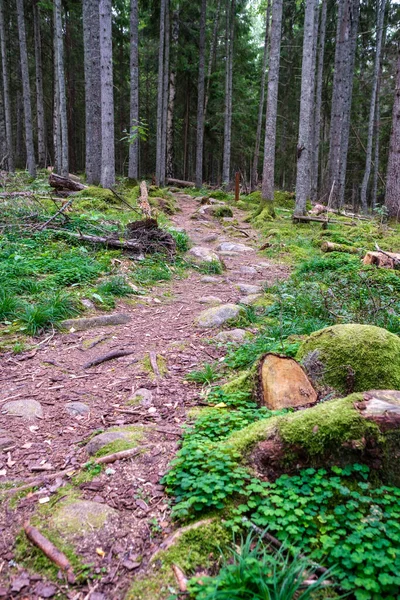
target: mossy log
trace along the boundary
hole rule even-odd
[[[400,254],[396,253],[392,253],[379,251],[368,251],[363,259],[363,263],[367,265],[375,265],[375,266],[393,269],[400,269]]]
[[[49,185],[54,188],[58,190],[62,190],[79,191],[86,189],[87,186],[84,185],[79,182],[72,179],[68,177],[63,177],[58,175],[52,172],[49,177]]]
[[[324,241],[321,245],[321,251],[324,252],[341,252],[353,254],[358,254],[360,250],[354,247],[343,244],[336,243],[327,241]]]
[[[398,486],[400,481],[400,391],[388,390],[372,390],[321,403],[313,407],[273,419],[265,422],[263,432],[261,422],[249,426],[247,431],[239,432],[247,439],[247,447],[251,447],[249,458],[251,465],[262,475],[273,479],[284,473],[293,473],[304,467],[320,467],[361,463],[368,465],[383,483]],[[231,442],[235,443],[234,435]]]

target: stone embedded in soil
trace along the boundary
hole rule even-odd
[[[247,276],[254,277],[258,275],[258,272],[256,268],[249,266],[241,266],[239,269],[240,273]]]
[[[77,331],[85,330],[98,327],[119,325],[128,323],[131,319],[130,315],[123,313],[115,313],[108,315],[104,315],[93,317],[73,319],[65,320],[61,322],[61,327],[65,329],[73,329]]]
[[[63,533],[69,533],[73,534],[91,532],[95,529],[99,529],[104,526],[109,519],[118,514],[115,510],[105,504],[101,504],[96,502],[84,500],[79,500],[60,506],[51,519],[51,526]]]
[[[128,431],[106,431],[96,436],[90,440],[86,447],[86,450],[89,455],[94,455],[105,446],[117,440],[124,440],[129,442],[132,438],[132,433]]]
[[[16,400],[14,401],[10,401],[5,403],[2,408],[2,412],[8,415],[21,417],[29,419],[37,417],[43,417],[43,412],[41,404],[35,400]]]
[[[222,331],[215,336],[214,340],[218,341],[223,343],[228,342],[239,344],[243,343],[246,337],[247,333],[244,329],[237,328],[230,330],[226,331]]]
[[[87,415],[90,411],[90,409],[88,405],[84,403],[78,401],[74,401],[66,404],[65,407],[66,412],[74,416],[82,415],[80,416]]]
[[[11,436],[8,431],[4,429],[0,429],[0,450],[3,450],[10,447],[14,445],[14,440]]]
[[[280,356],[271,353],[264,356],[261,361],[260,370],[260,381],[263,401],[269,410],[277,410],[285,408],[294,408],[303,406],[313,404],[317,401],[317,395],[307,376],[301,366],[292,358]]]
[[[240,299],[241,304],[243,304],[247,306],[251,306],[252,305],[262,298],[263,295],[261,293],[257,293],[255,294],[250,294]]]
[[[253,285],[241,282],[236,284],[236,286],[242,294],[243,293],[247,295],[262,293],[262,287],[258,285]]]
[[[151,405],[153,400],[153,395],[151,391],[151,390],[144,388],[139,388],[139,389],[135,391],[133,395],[129,400],[130,404],[131,403],[135,402],[142,405],[146,407]]]
[[[93,310],[95,309],[95,305],[91,300],[86,298],[82,298],[81,300],[81,304],[86,308],[89,310]]]
[[[208,283],[212,284],[213,283],[218,284],[216,283],[221,283],[221,279],[220,278],[206,275],[207,276],[202,277],[200,281],[203,283]]]
[[[251,247],[243,244],[231,242],[223,242],[217,247],[217,251],[221,251],[226,252],[224,251],[233,252],[254,252],[254,249]]]
[[[206,236],[202,241],[204,243],[211,243],[217,241],[219,236],[215,234],[211,234],[213,235]]]
[[[198,316],[196,320],[196,324],[200,327],[207,328],[217,327],[223,324],[227,321],[231,319],[237,318],[242,311],[241,307],[237,305],[233,304],[225,304],[217,307],[210,308],[204,311]]]
[[[190,256],[200,262],[221,262],[217,254],[211,250],[207,248],[200,246],[193,246],[189,251]]]
[[[210,304],[215,305],[223,303],[221,302],[223,301],[219,298],[215,296],[204,296],[198,299],[199,303],[204,304]]]

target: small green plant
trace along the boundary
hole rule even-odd
[[[133,278],[136,283],[143,285],[152,285],[160,281],[169,281],[172,277],[172,272],[170,267],[166,262],[164,258],[154,255],[152,257],[148,257],[137,266],[133,272]]]
[[[188,381],[205,385],[209,385],[213,382],[217,380],[220,376],[217,366],[215,364],[205,363],[202,370],[196,370],[189,372],[186,376],[186,380]]]
[[[207,261],[201,262],[198,266],[199,271],[202,273],[211,275],[214,274],[218,275],[223,273],[223,267],[220,261],[216,260],[211,260],[213,261]]]
[[[6,320],[13,319],[15,316],[19,307],[19,303],[17,299],[10,291],[1,288],[0,293],[0,321],[4,321]]]
[[[21,329],[30,335],[36,335],[42,332],[48,328],[55,325],[64,319],[74,316],[78,313],[75,302],[71,295],[67,294],[59,294],[46,301],[35,305],[25,304],[23,308],[18,314],[18,321],[23,324]]]
[[[306,558],[297,555],[291,556],[290,552],[284,547],[277,551],[265,546],[261,540],[257,538],[255,534],[250,533],[237,549],[233,549],[227,557],[223,557],[222,567],[216,577],[191,579],[189,587],[196,600],[294,600],[308,600],[314,598],[317,592],[333,587],[330,581],[333,571],[328,571],[324,574],[312,580],[317,568]],[[306,579],[312,583],[305,584]]]
[[[135,293],[125,277],[121,276],[113,276],[99,285],[97,288],[97,292],[101,295],[111,295],[119,297],[123,297]]]

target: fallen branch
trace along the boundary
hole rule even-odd
[[[51,542],[33,526],[28,521],[24,525],[24,530],[28,539],[36,546],[55,564],[61,569],[66,572],[68,582],[72,584],[75,582],[75,577],[70,563],[67,557]]]
[[[149,354],[150,363],[156,377],[161,378],[161,374],[158,366],[156,353],[154,351],[150,351]]]
[[[195,187],[195,182],[182,180],[171,178],[167,178],[167,183],[172,184],[170,185],[175,185],[179,187]]]
[[[87,187],[79,182],[72,179],[68,177],[63,177],[53,173],[51,173],[49,177],[49,185],[54,188],[58,190],[64,190],[64,189],[72,191],[80,191],[86,189]]]
[[[357,224],[354,222],[346,222],[335,219],[323,218],[309,216],[303,215],[293,215],[293,221],[296,222],[300,221],[307,222],[318,222],[326,225],[332,223],[349,226],[354,226]]]
[[[127,202],[123,196],[117,192],[114,188],[110,187],[111,188],[108,188],[121,202],[130,208],[130,209],[138,214],[140,214],[131,204]]]
[[[54,215],[44,223],[40,225],[33,229],[35,229],[41,231],[47,227],[57,216],[65,211],[72,203],[74,199],[75,198],[72,198],[69,200],[64,204],[62,206]]]
[[[141,246],[139,242],[135,241],[128,240],[122,241],[117,238],[108,238],[104,237],[81,234],[65,230],[58,230],[57,228],[56,232],[59,233],[66,234],[70,236],[90,243],[97,244],[104,244],[108,246],[108,247],[125,249],[130,250],[141,251]]]
[[[180,592],[186,592],[187,590],[187,583],[188,581],[184,573],[177,564],[172,564],[171,567],[175,576]]]
[[[136,448],[131,448],[133,449],[129,449],[121,451],[108,455],[95,459],[96,464],[107,464],[115,462],[126,458],[130,458],[138,455],[140,451]]]
[[[107,354],[100,357],[94,359],[84,364],[83,367],[85,369],[95,366],[114,359],[133,354],[135,350],[119,350],[113,351]]]

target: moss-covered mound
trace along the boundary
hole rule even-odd
[[[76,198],[74,202],[74,207],[85,210],[87,209],[103,211],[113,206],[120,204],[120,202],[111,190],[95,186],[90,186],[74,194]]]
[[[301,361],[314,383],[329,386],[340,392],[345,393],[364,391],[370,389],[400,389],[400,341],[399,337],[381,328],[369,325],[350,324],[332,326],[313,333],[301,344],[296,358]]]

